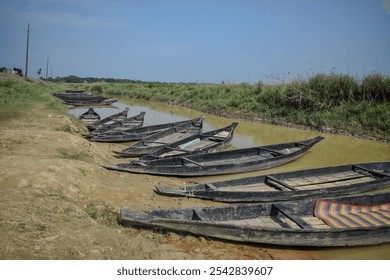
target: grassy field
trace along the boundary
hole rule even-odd
[[[22,78],[10,76],[0,76],[0,122],[8,120],[20,116],[30,109],[32,104],[44,104],[46,108],[58,111],[59,113],[61,106],[61,102],[51,94],[58,92],[63,92],[66,87],[67,86],[63,84],[47,83],[37,80],[26,81]]]
[[[171,83],[149,82],[95,83],[87,85],[88,89],[97,94],[102,94],[110,96],[127,96],[132,98],[177,104],[203,111],[224,116],[232,116],[263,121],[271,123],[297,126],[301,125],[315,130],[339,133],[345,133],[383,140],[390,140],[390,77],[377,74],[372,74],[359,81],[349,75],[333,74],[318,74],[305,79],[271,85],[260,82],[253,84],[244,83],[238,84],[223,83],[219,84]]]
[[[390,141],[390,77],[377,74],[370,75],[359,81],[349,75],[333,74],[317,74],[308,78],[276,84],[266,84],[262,82],[255,84],[242,83],[238,84],[223,83],[217,84],[142,82],[138,81],[131,82],[111,83],[104,82],[96,83],[85,83],[78,85],[97,94],[120,97],[124,96],[137,99],[171,103],[222,116],[231,116],[276,124],[295,126],[303,126],[310,129],[328,132],[352,134],[358,136]],[[22,114],[30,103],[43,103],[49,109],[57,110],[61,107],[59,100],[51,95],[55,92],[61,92],[71,85],[63,83],[46,83],[35,81],[0,79],[0,121],[4,121]]]

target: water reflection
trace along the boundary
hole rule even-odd
[[[216,129],[230,124],[235,121],[239,123],[232,141],[233,148],[241,148],[307,139],[320,135],[326,138],[316,145],[303,157],[291,163],[268,170],[239,174],[182,179],[187,182],[206,182],[236,178],[248,176],[312,168],[346,164],[382,161],[390,161],[390,144],[382,143],[367,140],[344,136],[320,133],[313,131],[256,123],[230,118],[219,117],[193,110],[172,105],[139,101],[128,99],[122,99],[121,102],[114,103],[115,108],[95,108],[96,112],[103,118],[121,111],[130,106],[129,117],[146,111],[144,126],[169,122],[174,122],[198,117],[202,115],[206,116],[204,123],[204,131]],[[323,259],[390,259],[390,244],[385,245],[351,248],[313,250]],[[89,108],[69,109],[69,113],[77,117]]]
[[[141,112],[146,112],[144,122],[144,126],[173,122],[196,118],[202,115],[206,116],[204,123],[203,131],[215,130],[215,129],[226,126],[237,120],[221,118],[189,109],[182,108],[172,105],[147,102],[143,102],[131,100],[126,100],[128,101],[114,103],[112,107],[98,107],[93,109],[103,118],[122,111],[127,107],[131,107],[127,116],[137,115]],[[253,136],[249,133],[244,133],[237,129],[235,135],[232,141],[233,148],[248,147],[256,145],[254,141]],[[88,110],[88,108],[72,108],[67,112],[77,117]]]

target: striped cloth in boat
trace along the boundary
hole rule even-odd
[[[333,228],[368,227],[386,225],[390,225],[390,203],[382,204],[381,205],[367,206],[353,205],[323,200],[317,200],[314,209],[314,216],[321,219],[328,225]]]

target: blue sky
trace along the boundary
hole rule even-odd
[[[390,75],[390,0],[193,0],[67,0],[0,0],[0,66],[25,68],[26,29],[29,22],[31,30],[28,74],[37,77],[36,71],[41,68],[45,77],[47,56],[49,55],[49,76],[65,76],[126,78],[145,81],[234,83],[263,81],[278,82],[321,73],[336,72],[361,77],[374,72]]]

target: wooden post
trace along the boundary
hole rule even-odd
[[[46,73],[46,81],[48,78],[48,72],[49,58],[49,54],[47,57]]]
[[[27,41],[26,56],[25,74],[25,78],[27,81],[28,77],[28,60],[29,44],[29,30],[30,26],[28,23],[27,37]]]

